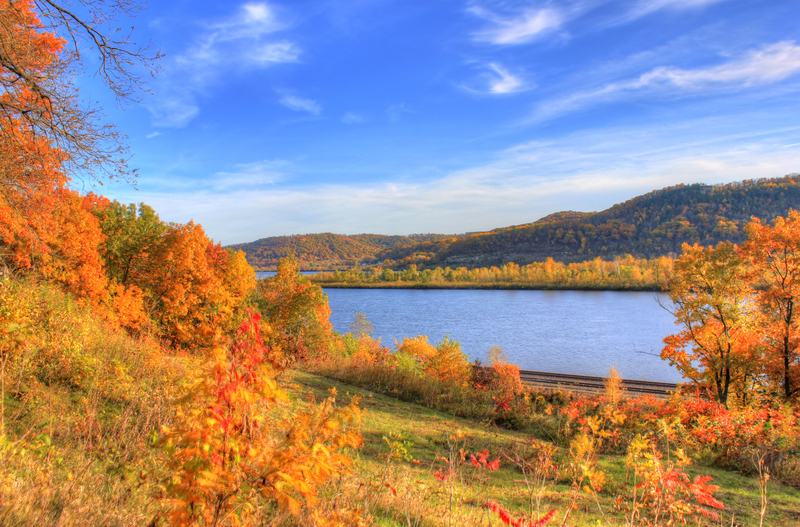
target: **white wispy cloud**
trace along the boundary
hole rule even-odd
[[[366,118],[359,114],[352,112],[347,112],[342,116],[341,121],[346,124],[360,124],[366,122]]]
[[[688,70],[670,67],[660,67],[646,74],[630,84],[635,88],[654,86],[664,84],[686,89],[701,89],[711,85],[726,84],[736,84],[744,87],[780,81],[800,72],[800,47],[791,42],[779,42],[747,53],[742,57],[717,66],[704,69]]]
[[[407,234],[411,232],[453,232],[476,231],[529,222],[559,210],[600,210],[648,191],[680,183],[720,183],[752,178],[781,176],[796,170],[800,152],[800,127],[771,128],[756,114],[697,120],[671,125],[636,126],[580,132],[561,137],[518,144],[497,153],[492,161],[448,173],[443,177],[422,181],[395,179],[370,183],[324,184],[303,182],[303,172],[316,170],[277,160],[240,164],[207,181],[195,180],[181,192],[149,191],[145,180],[130,201],[144,201],[158,210],[165,221],[186,222],[192,219],[203,224],[209,235],[225,244],[250,241],[266,236],[310,232]],[[729,133],[748,126],[750,132]]]
[[[157,131],[155,131],[145,136],[146,139],[151,139],[159,136],[163,134],[162,133]]]
[[[696,8],[721,2],[726,0],[641,0],[633,4],[632,8],[627,14],[627,18],[634,19],[657,11],[663,9],[683,9]]]
[[[186,91],[173,91],[171,90],[153,97],[146,107],[151,116],[152,124],[158,127],[179,128],[185,126],[198,115],[200,110],[194,99],[193,93]]]
[[[197,42],[184,53],[178,56],[178,61],[196,69],[204,69],[209,66],[216,66],[223,62],[246,67],[261,67],[274,63],[296,62],[300,54],[300,48],[295,44],[287,40],[276,40],[273,34],[288,28],[286,24],[279,20],[273,7],[265,3],[249,3],[243,5],[235,15],[226,20],[208,25],[205,32],[198,38]]]
[[[266,43],[254,46],[248,57],[252,62],[261,66],[265,66],[274,63],[284,63],[295,62],[298,58],[300,53],[299,49],[294,43],[286,41],[271,43]]]
[[[609,83],[597,88],[578,92],[559,99],[548,101],[541,106],[535,118],[548,118],[594,104],[631,96],[637,93],[665,92],[690,95],[723,89],[743,89],[782,81],[800,73],[800,47],[793,42],[787,41],[768,45],[756,50],[752,50],[739,57],[718,65],[705,68],[685,69],[668,66],[657,67],[635,78]]]
[[[284,160],[262,160],[254,162],[235,164],[233,170],[216,172],[215,177],[211,185],[215,190],[251,189],[255,187],[262,187],[266,185],[272,185],[287,178],[286,172],[291,169],[291,163]]]
[[[565,29],[569,23],[605,4],[614,3],[614,0],[567,0],[556,5],[549,2],[543,6],[528,6],[520,8],[512,2],[510,13],[502,14],[478,4],[471,5],[466,11],[487,22],[487,26],[472,33],[473,41],[498,45],[518,45],[532,42],[554,31]],[[592,25],[594,29],[630,23],[640,18],[665,9],[681,10],[697,8],[725,1],[726,0],[639,0],[626,4],[621,11],[608,16],[601,14]],[[507,2],[499,5],[508,9]]]
[[[320,103],[311,99],[305,99],[294,95],[286,94],[279,101],[279,103],[289,109],[294,111],[307,112],[318,117],[322,112],[322,107]]]
[[[494,94],[504,94],[517,92],[526,89],[525,84],[520,78],[511,74],[502,66],[496,62],[488,63],[488,68],[498,75],[490,81],[489,91]]]
[[[490,63],[478,65],[483,71],[473,79],[466,83],[458,84],[459,87],[471,93],[481,95],[502,95],[515,93],[525,91],[534,88],[535,85],[524,80],[521,75],[512,73],[503,65],[497,62],[488,62]]]
[[[561,10],[552,7],[540,8],[529,8],[515,16],[503,16],[480,6],[471,6],[467,11],[489,22],[490,26],[473,34],[473,38],[477,41],[503,45],[528,43],[538,37],[543,33],[560,27],[567,19],[566,14]]]
[[[285,38],[277,38],[276,33],[286,30],[290,26],[281,20],[273,6],[264,2],[242,4],[230,17],[216,22],[203,24],[200,33],[193,38],[187,38],[191,43],[187,48],[175,54],[164,63],[164,71],[156,85],[159,95],[152,98],[148,105],[154,125],[164,127],[184,127],[199,114],[201,98],[207,89],[236,72],[245,72],[274,65],[296,62],[301,54],[300,46]]]

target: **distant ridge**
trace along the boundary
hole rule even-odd
[[[636,197],[601,212],[587,213],[568,211],[552,214],[532,223],[496,229],[490,232],[472,235],[438,247],[433,251],[426,251],[424,244],[398,249],[388,249],[377,256],[393,258],[391,264],[402,266],[411,264],[472,267],[501,264],[510,261],[521,264],[553,258],[560,261],[584,261],[598,257],[609,258],[630,254],[636,257],[652,258],[672,254],[679,255],[683,243],[715,244],[721,241],[740,243],[747,237],[744,227],[754,216],[766,221],[786,215],[791,208],[800,209],[800,175],[792,174],[781,178],[749,180],[719,185],[692,184],[668,187]]]
[[[571,220],[580,220],[591,216],[595,213],[591,213],[572,211],[563,211],[550,214],[534,222],[536,224],[552,223],[560,221]]]
[[[372,261],[378,253],[391,247],[415,245],[422,242],[445,239],[456,239],[458,235],[424,234],[414,234],[407,236],[378,235],[374,234],[342,235],[330,233],[321,233],[263,238],[253,242],[231,245],[231,249],[244,251],[249,264],[257,268],[275,267],[281,258],[293,255],[297,257],[302,268],[307,269],[319,268],[324,269],[354,265],[364,261]]]
[[[742,242],[746,237],[744,227],[753,216],[769,221],[787,214],[790,208],[800,209],[800,175],[792,174],[780,178],[749,180],[717,185],[696,184],[667,187],[638,196],[600,212],[563,211],[551,214],[531,223],[495,229],[489,232],[457,235],[429,234],[402,236],[389,236],[372,234],[340,235],[329,233],[273,237],[230,247],[245,250],[249,263],[259,268],[275,266],[280,258],[294,254],[305,268],[331,269],[337,267],[382,262],[397,269],[408,265],[466,267],[496,265],[511,261],[521,264],[553,258],[560,261],[583,261],[598,257],[609,258],[630,254],[636,257],[652,258],[672,254],[679,254],[683,243],[715,244],[721,241]]]

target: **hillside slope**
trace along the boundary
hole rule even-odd
[[[281,258],[293,255],[298,258],[302,268],[316,267],[325,268],[340,265],[352,265],[367,260],[373,260],[379,252],[395,247],[406,247],[443,238],[453,238],[449,235],[427,234],[416,234],[407,236],[366,234],[352,235],[342,235],[330,233],[284,236],[264,238],[256,241],[228,246],[232,249],[244,251],[248,262],[251,266],[261,268],[275,266]]]
[[[629,254],[641,259],[680,253],[682,243],[716,244],[721,241],[742,242],[746,236],[744,227],[754,216],[766,221],[786,215],[790,208],[800,208],[800,175],[792,174],[781,178],[750,180],[721,185],[692,184],[669,187],[638,196],[600,212],[563,211],[551,214],[531,223],[495,229],[489,232],[456,235],[424,234],[397,236],[371,234],[345,235],[327,233],[271,237],[229,247],[244,250],[249,264],[257,268],[274,267],[281,258],[295,255],[304,269],[331,269],[339,267],[384,262],[386,266],[399,268],[414,264],[425,266],[473,267],[502,264],[511,261],[521,265],[550,258],[566,262],[591,260],[599,256],[607,259]]]
[[[800,175],[794,174],[781,178],[752,180],[712,186],[703,184],[681,185],[653,191],[597,213],[578,213],[571,211],[553,214],[534,223],[502,228],[453,241],[389,249],[378,255],[378,259],[391,259],[396,267],[410,264],[462,266],[486,266],[511,261],[520,264],[544,260],[549,257],[562,261],[585,261],[599,256],[606,258],[628,254],[642,259],[680,253],[682,243],[716,244],[721,241],[742,242],[746,237],[744,227],[754,216],[766,221],[786,215],[790,208],[800,208]]]

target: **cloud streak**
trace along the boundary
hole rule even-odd
[[[216,179],[194,183],[182,194],[140,191],[135,198],[157,208],[165,221],[188,222],[191,218],[202,223],[212,237],[226,244],[250,241],[267,236],[314,232],[360,233],[365,231],[386,234],[408,234],[414,232],[455,232],[476,231],[530,222],[559,210],[600,210],[650,190],[680,183],[718,183],[741,179],[780,176],[795,170],[800,153],[800,127],[769,129],[763,122],[753,133],[725,135],[726,130],[739,128],[742,123],[758,121],[753,114],[735,118],[698,120],[671,126],[617,128],[574,134],[552,140],[522,143],[497,153],[494,161],[452,172],[440,178],[420,182],[399,180],[344,184],[303,183],[304,167],[275,159],[238,164],[232,171],[216,173]]]
[[[667,67],[658,68],[644,75],[629,85],[633,88],[641,88],[666,85],[689,90],[703,89],[715,85],[732,84],[745,87],[781,81],[800,72],[800,47],[791,42],[779,42],[748,53],[740,59],[710,68],[690,70]]]
[[[505,94],[518,92],[526,89],[524,82],[520,78],[513,75],[507,71],[504,67],[497,63],[493,62],[488,64],[488,68],[497,74],[497,78],[494,78],[490,83],[489,91],[494,94]]]
[[[485,21],[487,26],[471,34],[475,42],[506,46],[531,43],[555,31],[562,30],[571,22],[605,4],[613,3],[612,0],[575,0],[556,5],[551,4],[544,7],[527,7],[508,15],[503,15],[477,4],[469,7],[467,12]],[[653,13],[665,9],[681,10],[696,8],[721,2],[726,0],[640,0],[629,4],[626,10],[599,24],[599,27],[626,24]]]
[[[233,171],[224,171],[216,172],[211,187],[215,190],[225,190],[229,191],[246,188],[251,189],[275,184],[287,178],[286,172],[291,169],[291,164],[283,160],[263,160],[255,162],[235,164]]]
[[[491,26],[474,33],[473,37],[475,41],[499,45],[520,44],[531,42],[542,34],[551,30],[559,28],[567,19],[564,12],[554,8],[528,8],[516,17],[504,17],[482,7],[474,6],[467,9],[470,13],[489,22]]]
[[[316,116],[320,115],[322,112],[322,108],[321,104],[314,100],[301,98],[294,95],[284,95],[279,101],[279,103],[290,110],[309,113]]]
[[[360,124],[366,122],[366,118],[359,114],[352,112],[347,112],[342,116],[341,121],[346,124]]]
[[[208,88],[233,73],[265,68],[275,65],[297,62],[301,53],[300,48],[293,42],[284,38],[276,38],[275,33],[288,29],[288,25],[280,20],[273,7],[266,3],[244,3],[230,18],[206,25],[188,48],[175,54],[175,58],[166,64],[158,95],[149,102],[148,107],[154,125],[161,127],[184,127],[200,113],[200,101]]]
[[[279,21],[274,9],[266,3],[249,3],[243,5],[235,15],[226,20],[208,25],[203,33],[196,39],[195,44],[177,57],[177,61],[202,79],[206,75],[214,76],[218,73],[207,69],[224,65],[235,65],[247,67],[262,67],[271,63],[295,62],[301,52],[295,44],[287,40],[274,40],[273,34],[287,28],[287,25]]]
[[[697,8],[721,2],[726,0],[641,0],[635,4],[625,18],[629,21],[663,9],[682,9]]]
[[[610,83],[594,89],[578,92],[563,98],[545,102],[535,114],[535,119],[551,118],[572,111],[599,103],[612,101],[638,93],[658,94],[665,93],[689,96],[720,90],[741,90],[762,85],[780,82],[800,73],[800,47],[789,41],[767,45],[757,50],[751,50],[740,57],[719,65],[706,68],[685,69],[668,66],[657,67],[635,78]]]

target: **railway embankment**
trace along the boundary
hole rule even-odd
[[[589,393],[596,393],[604,391],[607,379],[600,377],[544,372],[536,371],[520,370],[520,378],[524,384],[535,387],[544,388],[561,389],[574,392]],[[629,395],[652,395],[659,398],[666,398],[678,389],[678,384],[652,381],[621,379],[622,386]]]

